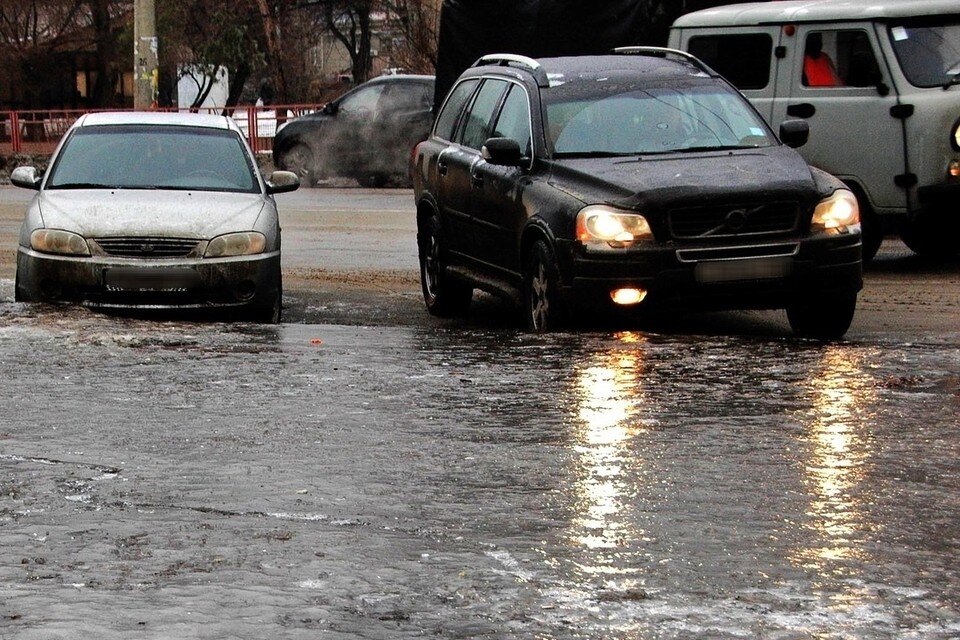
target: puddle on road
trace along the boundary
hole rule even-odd
[[[0,392],[8,417],[0,429],[0,462],[16,490],[8,530],[41,518],[79,519],[93,509],[153,533],[200,520],[204,542],[236,554],[232,571],[245,571],[233,595],[278,574],[295,592],[274,591],[273,601],[295,609],[303,591],[323,590],[323,611],[299,617],[358,631],[369,622],[391,637],[412,637],[426,630],[443,636],[480,632],[531,637],[955,637],[960,631],[960,511],[957,470],[960,351],[954,342],[819,344],[792,340],[721,336],[669,336],[638,332],[531,335],[510,331],[204,323],[118,318],[72,308],[51,310],[0,304],[0,360],[17,368]],[[162,552],[145,548],[131,568],[87,558],[85,571],[63,571],[63,584],[149,584],[161,591],[176,574]],[[227,570],[179,542],[177,567],[203,566],[204,575]],[[37,590],[25,601],[36,611],[56,591]],[[298,545],[323,576],[306,572],[301,556],[283,552]],[[284,536],[249,535],[281,523]],[[343,613],[370,610],[376,621]],[[84,589],[88,609],[98,589]]]

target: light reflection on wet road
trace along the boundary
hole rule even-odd
[[[824,345],[781,339],[660,335],[636,332],[533,336],[511,331],[285,325],[275,328],[118,319],[75,310],[52,313],[8,303],[0,327],[0,365],[8,372],[0,391],[5,414],[0,427],[0,547],[11,561],[0,563],[0,637],[250,637],[325,637],[734,638],[954,638],[960,636],[960,424],[960,334],[903,345],[879,342]]]

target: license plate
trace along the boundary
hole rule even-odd
[[[785,278],[790,274],[792,267],[792,259],[788,257],[776,257],[774,258],[760,258],[737,260],[706,262],[698,263],[695,268],[695,276],[697,281],[701,283],[710,283]]]
[[[180,268],[159,268],[118,267],[106,270],[104,274],[104,283],[107,291],[148,291],[171,292],[185,292],[196,288],[200,283],[199,273],[192,269]]]

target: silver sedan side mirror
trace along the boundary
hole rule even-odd
[[[273,194],[290,192],[294,191],[300,187],[300,180],[296,173],[288,171],[274,171],[270,176],[266,184],[268,194]]]
[[[35,190],[39,190],[42,180],[42,175],[38,176],[36,167],[29,166],[22,166],[14,169],[10,176],[11,183],[19,187]]]

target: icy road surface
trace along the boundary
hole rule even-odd
[[[0,638],[623,638],[957,638],[960,633],[960,333],[908,340],[876,338],[823,345],[783,337],[681,336],[639,332],[531,335],[508,329],[290,324],[277,327],[131,319],[8,302],[0,306]]]

